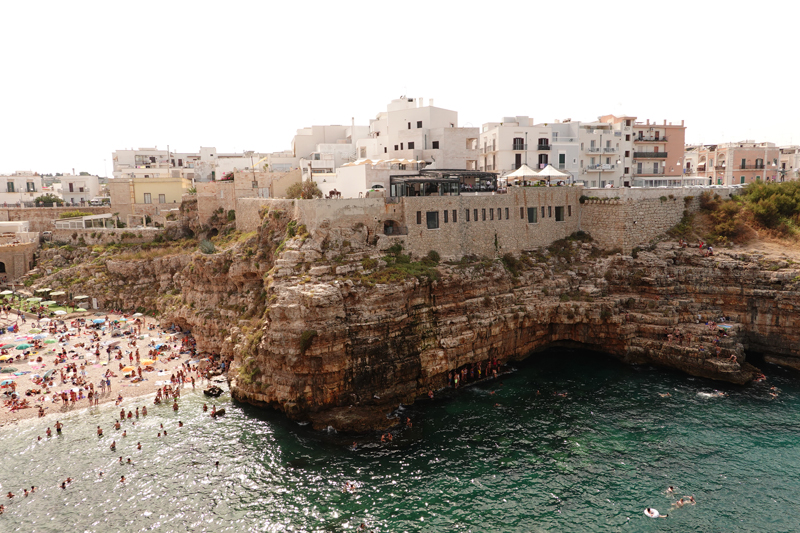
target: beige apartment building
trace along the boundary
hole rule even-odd
[[[770,142],[756,142],[752,140],[745,140],[740,142],[711,145],[699,145],[686,147],[686,159],[696,166],[689,169],[694,177],[705,178],[710,184],[719,185],[734,185],[751,183],[757,180],[779,180],[780,173],[779,161],[781,156],[780,149]]]
[[[797,180],[800,173],[800,146],[785,146],[780,147],[779,166],[779,180],[782,181]]]

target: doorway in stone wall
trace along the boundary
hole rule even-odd
[[[4,262],[0,262],[0,274],[2,274],[6,273],[6,267]]]

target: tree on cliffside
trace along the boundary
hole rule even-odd
[[[35,201],[36,205],[53,204],[60,206],[64,203],[63,199],[51,193],[47,193],[36,198]]]
[[[286,197],[292,199],[307,199],[320,198],[322,197],[322,193],[317,184],[312,180],[308,180],[300,183],[296,183],[288,187],[286,191]]]

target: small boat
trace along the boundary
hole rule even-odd
[[[218,410],[217,410],[211,414],[211,417],[217,417],[225,415],[225,409],[223,408]]]
[[[224,392],[220,387],[216,386],[212,386],[204,390],[204,394],[207,396],[212,397],[218,397]]]

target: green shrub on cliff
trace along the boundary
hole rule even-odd
[[[316,330],[306,330],[301,333],[300,340],[300,346],[301,354],[305,354],[305,353],[311,345],[314,339],[318,334]]]
[[[86,216],[90,216],[93,214],[92,213],[80,211],[81,210],[76,210],[74,211],[70,211],[62,213],[59,216],[60,219],[69,218],[82,217]]]

